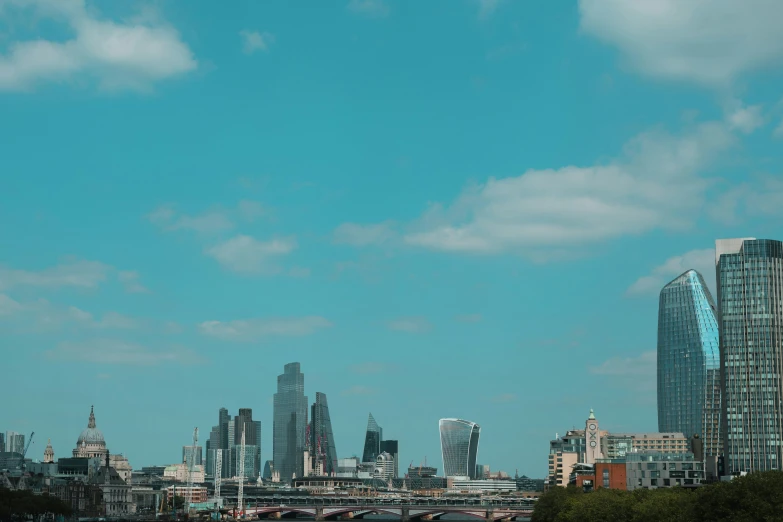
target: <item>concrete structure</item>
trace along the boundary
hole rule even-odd
[[[715,304],[702,275],[694,270],[689,270],[667,284],[660,292],[658,321],[657,366],[658,426],[661,432],[683,432],[688,438],[697,435],[703,440],[705,455],[718,456],[721,452],[720,420],[721,410],[719,339]]]
[[[644,488],[653,489],[663,487],[684,486],[700,484],[704,480],[705,474],[703,462],[696,462],[692,453],[683,453],[679,454],[647,452],[649,453],[633,453],[626,456],[627,490],[631,491],[635,489]]]
[[[783,400],[783,329],[783,242],[748,238],[716,240],[716,271],[718,294],[718,323],[720,334],[720,356],[722,367],[722,434],[727,474],[783,469]]]
[[[449,419],[440,419],[439,426],[445,477],[458,478],[462,480],[475,479],[476,465],[480,433],[480,426],[473,422],[465,420],[453,418]]]

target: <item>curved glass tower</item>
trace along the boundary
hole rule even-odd
[[[480,431],[480,426],[473,422],[459,419],[440,419],[439,425],[444,472],[445,476],[464,479],[475,478],[477,455]]]
[[[698,434],[704,442],[704,455],[720,455],[721,439],[720,435],[721,415],[719,338],[714,301],[701,274],[694,270],[688,270],[665,286],[660,293],[659,306],[657,362],[658,430],[662,432],[680,432],[689,437]]]

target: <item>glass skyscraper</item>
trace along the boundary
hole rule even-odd
[[[377,423],[372,414],[370,413],[369,415],[362,460],[363,463],[375,463],[377,457],[380,453],[380,446],[382,438],[382,428]]]
[[[720,351],[722,368],[724,453],[726,458],[726,472],[749,472],[782,469],[783,449],[783,354],[783,242],[748,238],[716,240],[716,268],[718,288],[718,321],[720,332]]]
[[[696,270],[688,270],[665,286],[660,292],[658,323],[657,369],[658,426],[659,432],[680,432],[689,437],[697,434],[703,439],[705,455],[718,456],[721,451],[720,422],[721,412],[719,338],[714,301],[702,276]]]
[[[323,454],[325,458],[325,462],[324,471],[327,476],[337,472],[337,455],[330,417],[327,399],[325,393],[317,392],[316,399],[311,408],[311,422],[312,428],[310,432],[310,445],[315,455]]]
[[[290,481],[294,475],[301,478],[304,473],[304,462],[303,457],[306,444],[305,440],[308,414],[308,400],[304,393],[304,376],[301,372],[299,362],[293,362],[285,365],[283,374],[278,376],[277,391],[274,395],[273,434],[273,458],[274,468],[279,472],[281,481]]]
[[[451,477],[465,479],[475,478],[476,472],[477,455],[480,431],[480,426],[473,422],[459,419],[440,419],[439,425],[444,473],[446,477]]]

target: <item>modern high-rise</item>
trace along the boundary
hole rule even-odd
[[[382,438],[382,428],[378,425],[371,412],[369,415],[365,438],[364,450],[363,451],[362,462],[375,464],[377,456],[380,454],[380,446]]]
[[[234,419],[234,439],[233,444],[237,446],[241,445],[241,441],[243,430],[245,434],[246,455],[249,453],[247,447],[252,446],[256,447],[252,451],[255,456],[252,462],[252,475],[246,476],[256,476],[260,473],[261,459],[261,425],[260,421],[254,421],[252,417],[252,408],[240,408],[239,413]],[[235,458],[232,462],[236,461]]]
[[[315,400],[311,407],[311,427],[309,444],[315,456],[323,456],[324,462],[324,472],[328,477],[337,472],[337,453],[332,428],[327,398],[324,393],[317,392]]]
[[[478,447],[480,431],[480,425],[466,420],[452,419],[440,419],[439,425],[444,473],[446,477],[464,479],[470,479],[475,478]]]
[[[20,454],[24,454],[25,438],[24,434],[19,433],[12,431],[7,431],[5,435],[5,441],[6,451]]]
[[[380,446],[380,453],[386,453],[390,454],[393,459],[393,477],[398,479],[399,475],[399,469],[398,458],[399,460],[398,441],[396,440],[382,440]]]
[[[688,270],[663,287],[660,293],[659,302],[657,352],[657,388],[658,432],[679,432],[691,437],[698,434],[704,443],[705,455],[716,456],[721,455],[720,419],[721,415],[720,367],[719,337],[715,303],[702,275],[694,270]]]
[[[191,464],[191,459],[195,457],[194,465],[203,465],[203,451],[202,446],[198,445],[195,446],[191,445],[187,445],[182,447],[182,462],[183,462],[189,465]]]
[[[720,334],[720,356],[722,368],[722,430],[727,473],[764,471],[783,468],[783,402],[781,398],[783,391],[783,245],[781,241],[747,238],[716,240],[716,269],[718,293],[718,322]]]
[[[0,433],[0,453],[5,452],[5,434],[1,432]]]
[[[301,372],[299,362],[293,362],[285,365],[283,374],[278,376],[277,391],[274,395],[273,436],[273,460],[275,470],[279,472],[281,481],[290,481],[294,475],[302,478],[304,471],[304,462],[303,457],[306,444],[306,429],[308,422],[308,400],[304,393],[304,376]]]
[[[234,440],[229,438],[229,427],[231,423],[229,413],[226,408],[219,408],[219,421],[218,425],[219,429],[219,447],[214,449],[221,449],[226,450],[230,448],[230,444]]]

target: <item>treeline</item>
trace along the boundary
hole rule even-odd
[[[70,506],[55,497],[46,494],[42,495],[36,495],[31,492],[26,490],[20,491],[11,490],[4,488],[0,488],[0,521],[9,521],[19,519],[26,519],[29,515],[34,517],[48,513],[52,513],[56,515],[70,516],[72,511]]]
[[[640,489],[632,492],[607,489],[598,489],[586,494],[574,486],[553,488],[543,494],[536,504],[531,522],[598,522],[602,521],[621,522],[720,522],[727,521],[736,522],[783,521],[783,471],[769,471],[750,474],[730,481],[711,484],[692,489],[680,488]]]

